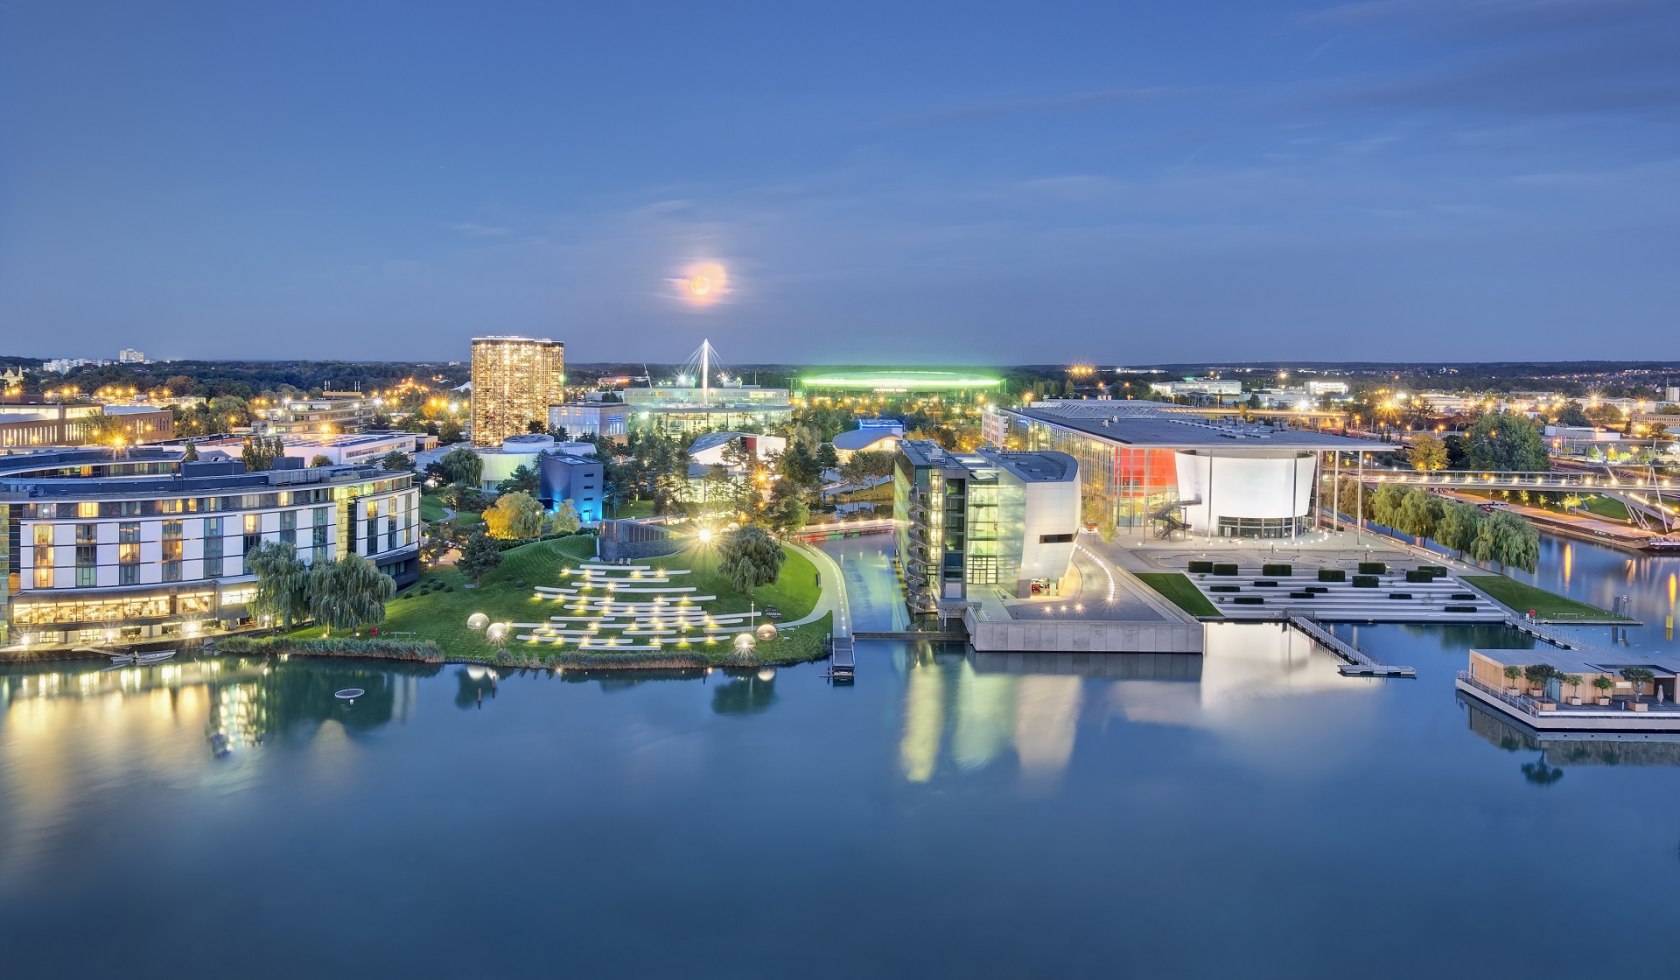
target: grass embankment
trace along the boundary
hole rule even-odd
[[[1628,618],[1615,615],[1607,611],[1498,574],[1460,575],[1462,581],[1482,591],[1521,615],[1532,609],[1537,620],[1545,622],[1564,622],[1586,620],[1613,622],[1634,622]]]
[[[1625,504],[1613,498],[1592,495],[1582,498],[1579,510],[1585,511],[1595,516],[1615,521],[1626,522],[1631,521],[1631,516]]]
[[[431,570],[387,605],[386,621],[380,625],[381,639],[434,642],[448,658],[525,665],[552,665],[598,667],[657,667],[723,665],[732,653],[728,643],[680,645],[672,643],[663,651],[581,651],[565,645],[508,641],[501,651],[485,640],[484,633],[467,628],[466,619],[479,611],[495,622],[542,622],[560,613],[560,602],[535,598],[533,586],[557,586],[566,580],[560,572],[593,559],[594,536],[579,535],[519,546],[504,552],[502,564],[484,575],[477,588],[469,588],[466,578],[453,567]],[[713,613],[742,612],[776,605],[785,621],[807,616],[819,598],[816,567],[799,552],[789,549],[777,580],[746,595],[715,570],[716,559],[691,550],[638,563],[656,567],[691,570],[679,583],[718,598],[702,605]],[[830,616],[784,633],[775,641],[759,645],[754,664],[776,664],[808,661],[823,656],[823,640],[832,629]],[[302,641],[320,638],[320,630],[307,626],[290,635]]]
[[[1222,614],[1216,608],[1185,574],[1178,573],[1135,573],[1137,578],[1187,613],[1198,618],[1222,618]]]
[[[420,515],[423,521],[438,522],[446,519],[446,507],[439,494],[422,494],[420,501]],[[458,526],[469,527],[483,522],[481,513],[474,511],[457,511],[455,519]]]

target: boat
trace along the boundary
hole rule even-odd
[[[144,666],[159,663],[173,658],[177,654],[177,650],[167,650],[146,653],[116,654],[110,654],[111,659],[114,666]]]

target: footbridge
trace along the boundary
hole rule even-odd
[[[1661,476],[1650,470],[1606,469],[1600,472],[1588,471],[1513,472],[1503,471],[1426,471],[1366,468],[1361,472],[1342,470],[1344,476],[1351,475],[1373,484],[1397,483],[1441,490],[1475,491],[1520,490],[1536,492],[1593,493],[1620,499],[1642,525],[1648,519],[1656,521],[1664,532],[1673,531],[1680,522],[1680,478]]]

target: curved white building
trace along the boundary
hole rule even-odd
[[[1317,469],[1317,453],[1289,450],[1249,451],[1194,449],[1174,453],[1177,487],[1184,520],[1193,534],[1240,537],[1288,537],[1310,528]]]
[[[1060,450],[1078,459],[1086,507],[1085,521],[1165,536],[1179,531],[1212,537],[1283,538],[1300,534],[1313,526],[1320,480],[1335,459],[1352,469],[1365,457],[1396,452],[1401,446],[1286,425],[1244,421],[1234,416],[1211,417],[1210,410],[1145,401],[1056,400],[1019,408],[993,410],[982,421],[987,441],[1013,449]]]

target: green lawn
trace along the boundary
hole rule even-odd
[[[655,516],[653,500],[637,500],[622,503],[617,506],[616,510],[610,510],[610,518],[615,519],[646,518]]]
[[[1460,575],[1465,583],[1474,586],[1521,615],[1532,609],[1540,621],[1564,621],[1590,619],[1600,620],[1629,621],[1624,617],[1617,617],[1606,611],[1497,574]]]
[[[540,622],[560,613],[558,602],[534,598],[534,585],[559,585],[565,580],[560,571],[592,559],[596,539],[588,534],[523,545],[503,552],[503,563],[485,575],[477,588],[468,588],[465,578],[452,567],[425,572],[420,583],[406,590],[387,606],[386,620],[380,627],[381,634],[404,635],[437,643],[451,659],[492,659],[495,653],[480,632],[467,629],[466,620],[474,612],[484,612],[492,621]],[[767,604],[778,607],[787,621],[807,616],[819,598],[816,569],[807,557],[789,548],[777,580],[748,594],[737,592],[726,578],[713,570],[717,558],[690,550],[640,563],[660,567],[692,570],[690,575],[681,576],[681,584],[694,586],[700,594],[719,597],[703,605],[715,612],[746,612],[753,603],[761,611]],[[821,621],[806,625],[761,648],[760,662],[773,663],[812,659],[819,654],[821,641],[832,629],[827,616]],[[584,660],[602,665],[614,659],[613,654],[584,654],[557,645],[510,643],[507,649],[545,663]],[[320,637],[320,630],[308,626],[294,632],[298,637]],[[441,582],[444,588],[422,594],[422,586],[432,582]],[[721,658],[726,648],[721,644],[704,652]]]
[[[445,505],[438,494],[422,494],[420,501],[420,515],[423,521],[437,522],[445,519]],[[480,512],[468,511],[459,511],[456,516],[456,524],[465,528],[484,522]]]
[[[1190,615],[1200,617],[1222,618],[1221,614],[1185,574],[1177,573],[1136,573],[1137,578]]]
[[[1631,516],[1625,504],[1613,498],[1594,495],[1583,498],[1579,509],[1606,519],[1625,522],[1630,520]]]

